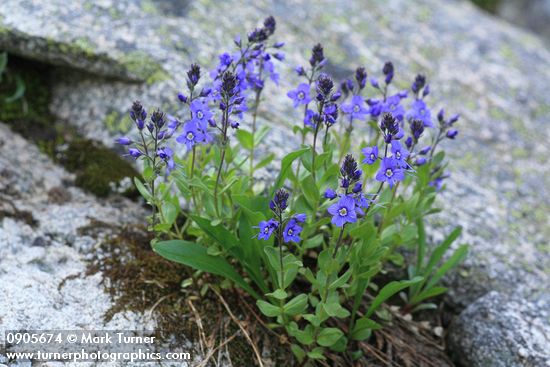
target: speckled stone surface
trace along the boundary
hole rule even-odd
[[[112,307],[112,301],[100,283],[103,279],[100,273],[88,277],[81,276],[86,270],[86,259],[95,249],[97,239],[81,234],[78,230],[90,224],[94,219],[123,225],[143,221],[144,209],[137,204],[124,199],[102,201],[67,184],[72,179],[71,175],[55,164],[47,157],[39,152],[38,148],[10,130],[6,125],[0,123],[0,216],[0,345],[4,342],[5,330],[153,330],[156,323],[148,316],[127,311],[117,314],[108,322],[104,322],[103,315]],[[33,220],[22,219],[20,212],[32,213]],[[78,276],[73,279],[67,279],[63,286],[59,287],[62,281],[69,276]],[[0,353],[0,363],[9,363]],[[28,365],[21,361],[13,366]],[[66,365],[82,366],[78,362]],[[90,362],[83,365],[95,365]],[[106,236],[107,232],[98,235]]]
[[[542,301],[535,303],[528,302],[524,300],[511,300],[500,292],[492,291],[474,302],[466,308],[452,326],[449,341],[453,350],[461,352],[456,356],[464,366],[509,367],[527,366],[538,367],[550,366],[550,333],[545,324],[550,316],[550,305]]]
[[[448,299],[462,309],[492,289],[509,297],[535,303],[549,298],[550,270],[550,166],[548,154],[550,107],[550,53],[543,42],[535,36],[479,11],[467,2],[427,0],[416,1],[392,0],[381,2],[372,0],[330,1],[237,1],[154,2],[142,0],[74,2],[69,17],[62,0],[50,0],[41,2],[4,0],[0,12],[0,48],[13,43],[21,54],[54,63],[66,53],[31,47],[37,34],[63,44],[75,44],[79,38],[90,40],[92,55],[108,55],[110,62],[90,61],[81,55],[64,59],[63,63],[75,67],[73,72],[62,71],[55,79],[51,109],[58,117],[78,127],[86,135],[112,144],[113,137],[127,131],[129,124],[125,114],[133,99],[141,99],[149,109],[158,106],[173,114],[179,114],[175,95],[184,86],[184,72],[193,60],[211,68],[220,49],[230,49],[234,35],[243,33],[270,13],[278,19],[276,38],[286,42],[287,59],[281,68],[282,80],[279,88],[270,84],[265,95],[270,95],[261,108],[261,123],[274,127],[267,145],[279,156],[298,145],[289,128],[302,120],[284,94],[298,81],[291,71],[295,66],[306,62],[311,45],[321,41],[331,62],[327,69],[338,78],[349,76],[357,65],[365,65],[370,75],[376,75],[384,61],[392,60],[396,67],[396,86],[406,88],[417,72],[426,73],[433,91],[428,100],[435,110],[445,106],[447,113],[461,112],[460,134],[456,142],[446,142],[444,146],[451,158],[449,170],[452,175],[438,203],[446,210],[431,219],[431,236],[436,241],[458,224],[465,228],[460,242],[471,244],[470,254],[460,270],[446,280],[451,289]],[[162,72],[154,72],[142,83],[127,83],[128,75],[123,73],[125,52],[136,49],[162,66]],[[36,11],[38,26],[17,22],[30,12]],[[6,30],[29,33],[6,43]]]

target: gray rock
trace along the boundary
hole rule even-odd
[[[497,5],[495,11],[496,14],[501,17],[512,23],[519,25],[532,31],[543,37],[548,42],[550,42],[550,28],[549,24],[550,20],[550,0],[500,0]]]
[[[126,16],[131,17],[142,11],[139,4],[128,2],[103,2],[83,1],[70,3],[60,0],[43,2],[35,1],[5,1],[0,11],[0,48],[12,53],[57,65],[68,66],[90,73],[136,81],[142,81],[165,74],[159,60],[150,56],[154,54],[161,59],[171,56],[149,42],[139,42],[136,38],[128,40],[125,35],[140,33],[144,39],[149,39],[163,37],[154,33],[153,29],[170,27],[168,23],[150,21],[146,24],[135,22],[128,24],[121,24],[114,33],[109,25],[113,22],[118,22]],[[52,23],[52,17],[57,19]]]
[[[512,300],[508,297],[496,291],[492,291],[468,306],[453,323],[448,336],[450,345],[456,358],[463,366],[476,367],[507,367],[528,366],[537,367],[550,366],[550,330],[548,326],[550,313],[550,302],[539,301],[535,303],[524,300]]]
[[[6,330],[25,328],[30,329],[55,329],[119,327],[124,328],[143,327],[148,324],[138,316],[130,313],[116,317],[107,325],[102,324],[102,314],[112,305],[109,297],[99,284],[100,276],[67,281],[65,287],[58,291],[58,284],[67,276],[78,274],[85,270],[84,254],[78,249],[93,246],[93,238],[78,235],[78,228],[88,225],[91,220],[98,219],[120,223],[134,223],[142,219],[143,211],[138,205],[126,200],[115,207],[75,188],[70,188],[72,200],[60,205],[52,204],[48,199],[48,189],[62,185],[62,181],[70,179],[70,175],[39,152],[38,148],[11,131],[6,125],[0,123],[0,170],[12,172],[10,182],[0,179],[0,195],[3,202],[10,201],[17,209],[31,212],[37,223],[34,228],[16,217],[5,217],[0,220],[0,293],[6,302],[0,302],[0,327],[2,339]],[[8,184],[12,193],[7,197],[3,191]]]

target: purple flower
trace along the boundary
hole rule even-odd
[[[208,106],[203,100],[196,99],[191,103],[190,107],[192,118],[192,120],[199,122],[199,126],[206,126],[208,121],[213,115]]]
[[[374,164],[378,158],[378,146],[375,146],[371,147],[363,148],[362,151],[365,157],[362,162],[367,164],[370,165]]]
[[[398,94],[391,96],[386,98],[386,100],[382,102],[378,114],[383,113],[391,113],[397,120],[401,121],[405,115],[405,111],[404,107],[400,104],[402,97]],[[372,113],[372,106],[371,108],[371,115]]]
[[[269,205],[271,210],[278,214],[282,213],[287,207],[288,206],[287,202],[290,195],[288,192],[283,189],[280,189],[276,191],[276,192],[273,199],[270,201]]]
[[[452,129],[448,131],[447,130],[446,137],[450,139],[453,139],[458,135],[458,131],[456,129]]]
[[[434,126],[431,120],[431,112],[422,99],[416,99],[411,105],[411,109],[407,112],[406,117],[409,120],[419,120],[423,122],[425,127],[434,127]]]
[[[406,149],[402,147],[399,141],[393,140],[391,143],[391,147],[392,157],[395,161],[398,167],[403,168],[407,167],[408,165],[406,161],[409,155],[409,153]]]
[[[307,217],[307,215],[303,213],[299,214],[296,214],[294,217],[295,220],[300,223],[304,223],[306,221]]]
[[[367,109],[361,96],[355,95],[349,104],[344,104],[341,108],[344,113],[349,115],[351,119],[364,120],[366,115],[369,113],[369,109]]]
[[[356,79],[359,89],[361,90],[365,88],[367,77],[367,73],[364,67],[359,67],[356,69],[355,78]]]
[[[132,140],[126,137],[120,137],[116,139],[115,142],[122,145],[130,145],[132,142]]]
[[[295,109],[298,105],[302,104],[306,104],[310,102],[311,101],[310,94],[310,89],[309,85],[305,83],[301,83],[296,89],[288,92],[287,96],[293,100]]]
[[[324,197],[331,200],[335,198],[336,198],[337,194],[336,193],[333,189],[329,188],[327,188],[324,194]]]
[[[173,150],[168,147],[162,147],[164,148],[159,148],[157,151],[157,156],[163,160],[166,163],[167,167],[167,173],[169,174],[175,167],[175,163],[173,159]]]
[[[260,230],[258,234],[258,238],[267,241],[271,236],[274,230],[278,228],[279,223],[273,219],[271,219],[267,221],[261,221],[258,226],[254,228],[259,228]]]
[[[422,157],[420,157],[416,159],[415,165],[420,166],[424,165],[427,161],[426,158]]]
[[[315,122],[318,115],[317,113],[310,109],[307,109],[305,114],[304,117],[304,125],[309,126],[313,128],[315,127]]]
[[[141,156],[143,154],[139,149],[135,148],[129,148],[128,152],[132,157],[137,158]]]
[[[296,243],[300,242],[300,234],[302,230],[302,227],[300,227],[295,219],[291,219],[287,224],[284,229],[283,234],[284,241],[285,243],[292,242],[296,242]]]
[[[205,141],[205,136],[203,132],[199,128],[197,122],[192,120],[187,122],[185,126],[182,134],[176,138],[176,141],[186,145],[188,150],[191,150],[195,144]]]
[[[357,221],[357,217],[355,209],[355,199],[351,196],[343,196],[338,202],[332,205],[328,208],[328,212],[333,216],[331,222],[335,225],[339,227],[343,227],[347,222],[352,223]]]
[[[423,155],[427,154],[431,149],[433,147],[429,146],[426,146],[419,150],[418,154]]]
[[[398,165],[394,158],[383,158],[380,168],[376,175],[376,180],[380,182],[387,182],[391,189],[398,182],[404,180],[404,174],[402,169]]]
[[[357,215],[364,215],[364,213],[363,209],[367,209],[370,205],[370,201],[366,198],[365,197],[363,193],[359,193],[361,194],[355,196],[354,201],[355,199],[355,210]]]

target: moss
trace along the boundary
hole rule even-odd
[[[122,115],[116,111],[112,111],[107,114],[104,121],[104,125],[109,132],[116,133],[127,133],[131,127],[132,123],[130,117],[126,114]]]
[[[144,0],[141,4],[141,9],[144,14],[153,15],[159,14],[158,13],[156,6],[153,2],[148,0]]]
[[[129,73],[144,78],[147,82],[151,77],[153,81],[163,80],[169,77],[168,75],[164,70],[161,65],[157,62],[149,55],[140,51],[135,51],[123,56],[120,61]]]
[[[188,341],[198,341],[200,337],[197,331],[197,321],[195,317],[200,317],[206,337],[216,334],[222,340],[238,333],[227,345],[232,363],[237,366],[251,366],[255,364],[255,359],[250,346],[235,324],[230,320],[218,299],[211,291],[201,295],[200,289],[206,284],[219,284],[219,279],[207,274],[196,277],[188,267],[167,260],[152,251],[150,244],[152,237],[143,226],[131,226],[119,227],[95,220],[88,225],[79,229],[79,234],[99,239],[99,245],[90,258],[84,274],[74,274],[60,283],[60,288],[70,279],[101,273],[103,278],[102,285],[111,298],[112,305],[103,316],[106,323],[119,313],[130,312],[148,315],[155,321],[157,337],[164,342],[170,341],[180,346]],[[224,298],[238,318],[244,319],[261,350],[266,341],[271,343],[265,346],[270,352],[273,359],[281,363],[288,358],[290,351],[263,328],[257,324],[257,320],[244,309],[244,302],[254,308],[254,301],[237,292],[222,291]],[[192,285],[182,288],[182,282],[192,278]],[[196,312],[190,306],[190,300]],[[222,335],[217,334],[222,329]]]
[[[63,124],[53,123],[54,119],[49,112],[50,94],[50,68],[46,65],[34,62],[9,55],[8,68],[10,73],[19,75],[25,84],[26,89],[24,98],[8,104],[0,104],[0,121],[6,122],[17,132],[36,143],[42,152],[64,166],[67,170],[76,174],[75,184],[80,187],[100,197],[108,196],[114,189],[121,189],[119,183],[127,177],[132,178],[138,175],[136,170],[116,152],[97,142],[80,137],[76,131]],[[14,92],[14,78],[3,78],[10,83],[0,83],[0,101]],[[114,126],[121,127],[124,123],[118,114],[110,116]],[[130,197],[137,197],[137,192],[133,186],[122,193]],[[61,150],[65,145],[67,149]]]
[[[107,148],[99,143],[89,139],[77,138],[69,143],[67,149],[59,153],[56,158],[67,170],[76,174],[75,184],[80,187],[100,197],[104,197],[108,195],[112,192],[113,185],[115,185],[127,177],[133,178],[138,175],[137,171],[125,160],[112,150]],[[126,194],[132,196],[135,192],[132,187],[131,192],[126,192]]]

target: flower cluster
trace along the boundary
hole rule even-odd
[[[219,55],[219,62],[216,68],[209,73],[214,81],[213,88],[215,98],[219,95],[223,75],[228,71],[232,72],[235,76],[237,80],[239,91],[243,96],[247,96],[247,91],[260,91],[264,88],[266,79],[271,79],[274,83],[278,84],[279,76],[275,69],[274,60],[283,61],[286,56],[279,50],[284,46],[284,42],[268,42],[276,29],[276,21],[271,15],[263,21],[263,26],[248,33],[246,40],[244,42],[239,35],[234,40],[237,49],[234,53],[225,52]],[[244,106],[241,106],[241,111],[245,111]]]
[[[279,242],[282,239],[284,243],[292,242],[299,243],[300,241],[300,234],[302,231],[302,227],[300,224],[304,223],[306,219],[306,214],[299,214],[286,218],[284,217],[284,213],[288,206],[289,193],[283,189],[279,189],[275,194],[273,199],[269,203],[270,208],[273,213],[275,218],[272,218],[266,221],[261,221],[256,228],[259,228],[258,238],[264,240],[269,240],[274,231],[278,230]],[[281,231],[280,231],[283,227],[285,228]]]
[[[362,174],[362,170],[358,169],[357,162],[353,156],[349,154],[344,159],[340,171],[341,176],[339,194],[335,190],[328,188],[324,193],[325,198],[332,200],[338,198],[340,199],[328,208],[328,212],[332,215],[332,223],[337,226],[342,227],[347,223],[352,223],[357,221],[357,216],[365,214],[363,209],[369,209],[370,201],[364,196],[362,184],[360,181]]]
[[[323,122],[327,129],[336,123],[338,118],[339,108],[336,102],[341,96],[341,92],[335,90],[332,78],[327,74],[321,72],[327,61],[324,55],[324,50],[322,44],[317,44],[312,48],[312,52],[309,61],[310,66],[307,70],[302,66],[298,66],[295,70],[299,76],[304,77],[308,83],[303,82],[298,85],[296,89],[290,91],[286,94],[293,102],[295,108],[305,104],[304,113],[304,125],[318,131]],[[315,109],[310,109],[308,105],[313,101],[317,104]]]
[[[142,157],[148,160],[151,164],[156,173],[159,170],[161,165],[165,166],[168,173],[175,168],[175,163],[173,157],[174,154],[172,150],[166,143],[172,136],[181,124],[177,119],[168,116],[163,112],[158,109],[153,112],[147,122],[148,115],[145,109],[139,101],[135,101],[133,104],[129,114],[139,133],[140,139],[135,141],[127,137],[121,137],[116,139],[117,143],[128,147],[128,154],[136,159]]]

